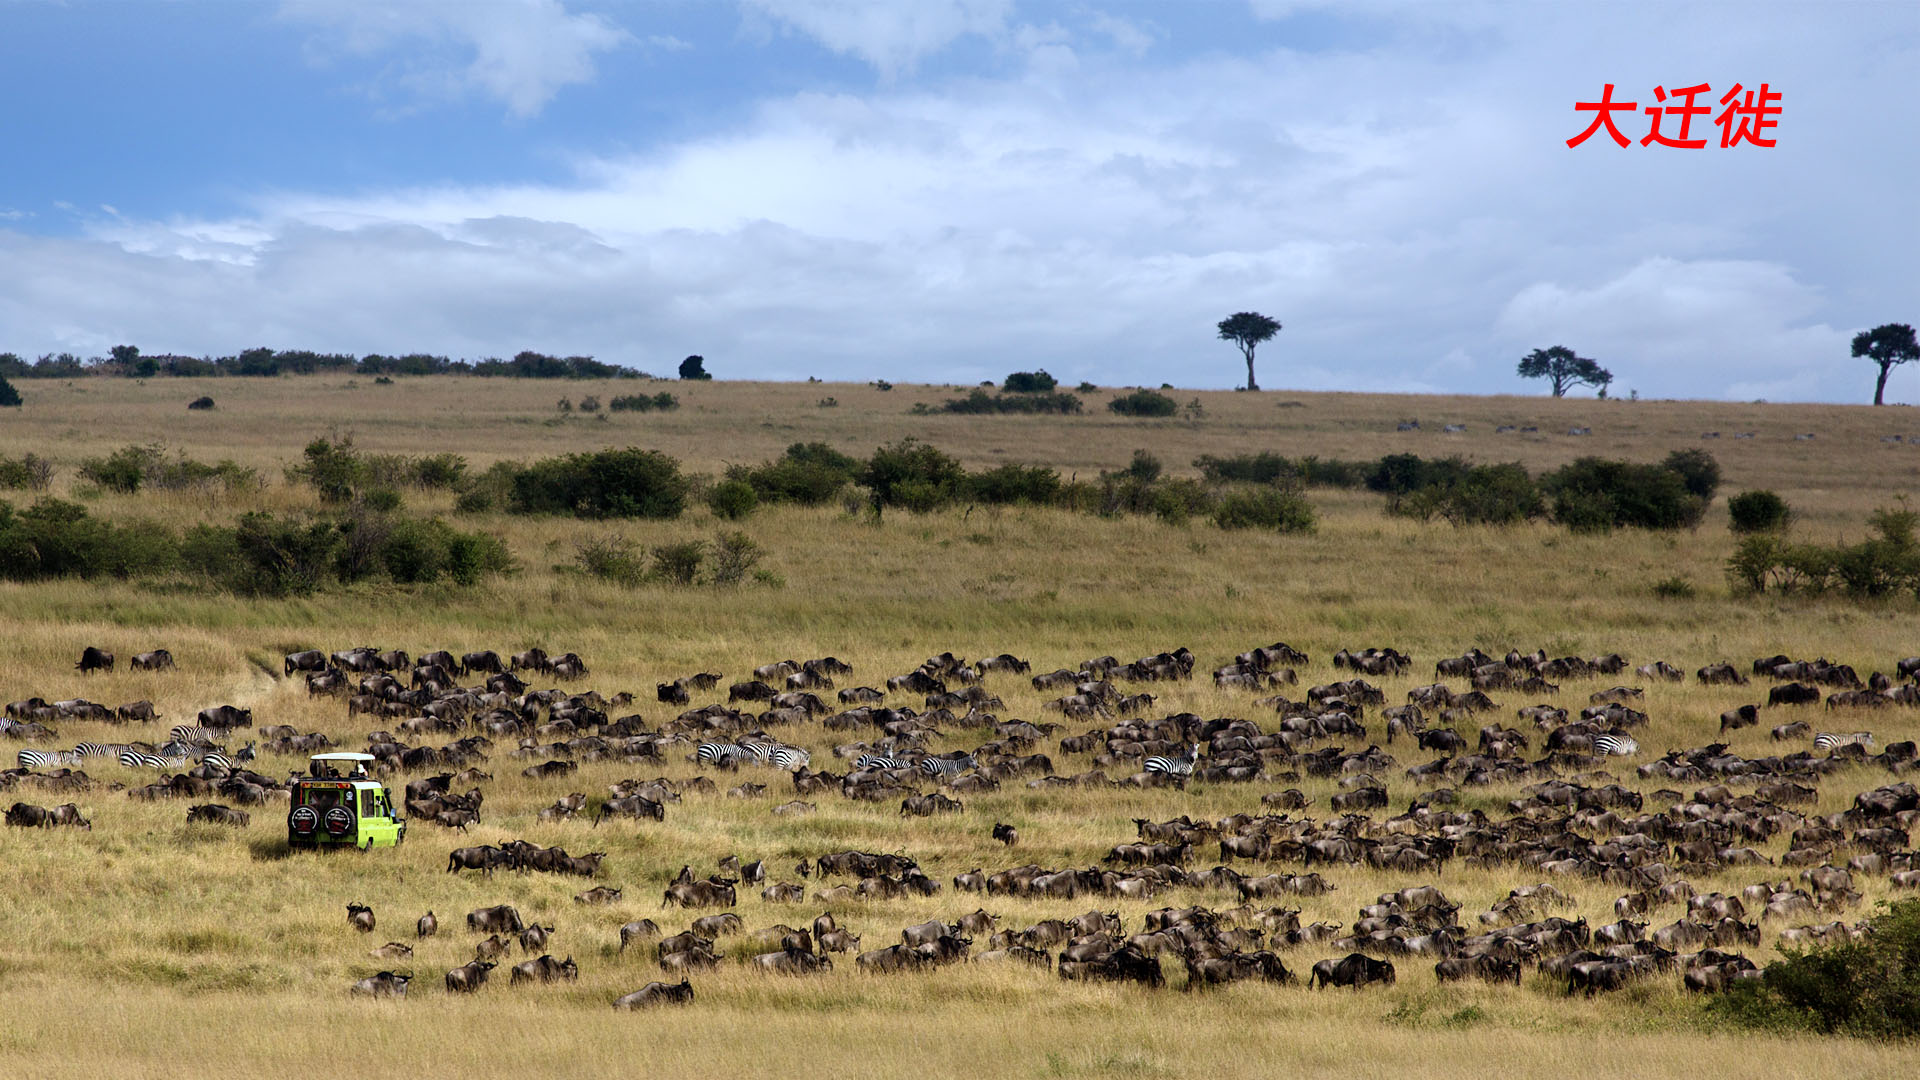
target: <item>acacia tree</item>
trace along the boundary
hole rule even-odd
[[[1885,324],[1870,331],[1862,331],[1852,339],[1852,356],[1856,358],[1864,356],[1873,360],[1879,367],[1873,405],[1882,405],[1885,386],[1893,366],[1920,359],[1920,347],[1914,328],[1907,324]]]
[[[1590,385],[1598,388],[1602,394],[1613,379],[1612,373],[1591,359],[1580,357],[1567,347],[1558,345],[1545,349],[1536,349],[1518,363],[1518,374],[1525,378],[1547,378],[1551,380],[1552,396],[1560,398],[1574,385]]]
[[[1234,341],[1242,351],[1246,362],[1248,375],[1246,389],[1253,392],[1259,389],[1255,379],[1254,359],[1256,346],[1273,338],[1283,328],[1281,323],[1265,315],[1253,312],[1239,312],[1217,323],[1219,339]]]

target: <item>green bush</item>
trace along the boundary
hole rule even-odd
[[[644,559],[631,539],[621,536],[610,536],[579,541],[572,570],[631,588],[640,584],[646,579],[646,565]]]
[[[1679,576],[1673,576],[1656,581],[1651,588],[1656,596],[1666,599],[1692,599],[1696,594],[1696,590],[1692,583]]]
[[[1604,532],[1618,526],[1668,530],[1696,526],[1704,515],[1708,500],[1689,489],[1687,474],[1664,465],[1647,465],[1591,457],[1579,459],[1541,478],[1541,487],[1553,498],[1553,518],[1578,532]]]
[[[1055,390],[1058,382],[1048,373],[1043,369],[1033,372],[1015,372],[1008,375],[1004,381],[1002,388],[1009,393],[1047,393]]]
[[[791,443],[781,459],[755,467],[733,466],[727,470],[727,478],[742,480],[751,485],[761,500],[813,506],[828,504],[860,471],[863,465],[859,460],[835,450],[825,443]]]
[[[53,472],[53,466],[49,460],[30,452],[17,459],[0,456],[0,488],[44,491],[49,487]]]
[[[589,518],[633,517],[659,519],[677,518],[682,512],[692,483],[679,470],[679,462],[662,452],[630,448],[545,458],[514,473],[508,508],[522,514],[566,514]]]
[[[693,585],[706,554],[706,544],[701,541],[686,541],[656,546],[650,550],[654,577],[671,584]]]
[[[992,395],[983,389],[975,388],[964,398],[946,400],[938,411],[961,414],[1080,414],[1084,406],[1079,398],[1070,393],[1033,391]]]
[[[1790,518],[1790,509],[1782,498],[1771,490],[1751,490],[1732,496],[1727,503],[1731,531],[1737,534],[1746,534],[1777,531],[1785,528]]]
[[[967,482],[968,498],[990,504],[1017,504],[1051,505],[1058,496],[1061,488],[1061,479],[1057,471],[1046,467],[1009,464],[970,475]]]
[[[761,547],[743,531],[723,532],[718,535],[712,547],[712,562],[711,583],[718,587],[730,587],[740,585],[752,573],[763,556]]]
[[[81,505],[45,497],[23,511],[0,501],[0,578],[11,580],[35,580],[69,577],[130,577],[164,572],[176,566],[180,551],[176,536],[162,525],[143,521],[119,525],[93,516]]]
[[[151,447],[127,446],[104,457],[83,459],[78,470],[80,476],[106,490],[126,494],[137,493],[145,481],[147,464],[154,451]]]
[[[679,408],[679,402],[671,392],[662,391],[652,395],[640,394],[613,397],[607,405],[611,412],[627,412],[671,411]]]
[[[715,485],[708,493],[707,503],[715,515],[727,520],[738,520],[747,516],[755,510],[759,500],[755,489],[750,482],[740,479],[727,479]]]
[[[1166,417],[1176,415],[1179,406],[1173,398],[1153,390],[1139,389],[1108,401],[1108,409],[1117,414],[1134,417]]]
[[[897,442],[877,449],[857,477],[859,483],[870,490],[878,504],[885,506],[901,506],[917,512],[925,512],[952,500],[965,490],[967,473],[957,460],[934,447],[909,436]]]
[[[1163,475],[1164,467],[1160,459],[1145,449],[1135,449],[1129,464],[1125,470],[1126,474],[1147,483],[1158,480]]]
[[[19,407],[23,405],[23,398],[10,381],[3,376],[0,376],[0,407]]]
[[[1312,509],[1305,499],[1294,493],[1270,487],[1235,490],[1223,496],[1212,510],[1213,522],[1222,529],[1261,528],[1284,532],[1311,532],[1315,527],[1315,517]]]
[[[1716,460],[1707,451],[1699,449],[1673,450],[1662,462],[1663,467],[1680,475],[1687,491],[1704,500],[1711,501],[1718,489],[1721,477],[1721,470]]]
[[[1782,958],[1766,965],[1760,978],[1741,980],[1709,1002],[1708,1010],[1741,1026],[1778,1031],[1804,1030],[1874,1039],[1910,1039],[1920,1035],[1920,899],[1881,902],[1870,920],[1870,933],[1858,940],[1846,939],[1813,949],[1784,949]]]
[[[1914,533],[1920,524],[1920,514],[1900,507],[1878,509],[1868,519],[1877,534],[1850,545],[1791,544],[1775,533],[1752,534],[1741,540],[1727,564],[1728,577],[1735,587],[1750,592],[1778,591],[1820,593],[1839,590],[1856,597],[1872,597],[1904,592],[1920,595],[1920,545]]]

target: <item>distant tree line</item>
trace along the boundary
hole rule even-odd
[[[654,378],[645,372],[580,356],[557,356],[523,350],[509,360],[490,358],[472,361],[425,354],[359,356],[303,350],[250,349],[227,357],[196,357],[168,354],[143,354],[136,346],[115,346],[107,357],[82,358],[70,353],[44,355],[30,362],[13,353],[0,353],[0,378],[72,378],[94,376],[141,378],[163,377],[274,376],[292,374],[336,373],[375,376],[458,374],[491,377],[562,379]]]

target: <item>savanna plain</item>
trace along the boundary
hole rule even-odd
[[[243,599],[190,580],[0,584],[0,695],[154,702],[163,719],[130,727],[63,720],[51,745],[160,737],[205,707],[229,703],[357,750],[380,724],[284,675],[282,655],[305,648],[578,652],[592,672],[566,689],[634,693],[633,711],[657,728],[681,710],[655,701],[654,685],[705,670],[727,676],[705,705],[762,663],[834,655],[854,667],[838,684],[879,686],[935,654],[1026,657],[1036,672],[1187,647],[1199,660],[1192,681],[1150,683],[1153,711],[1278,722],[1245,691],[1217,690],[1206,674],[1243,651],[1282,640],[1310,655],[1290,696],[1336,678],[1334,651],[1388,645],[1414,658],[1408,673],[1372,678],[1393,705],[1467,648],[1668,661],[1685,670],[1781,653],[1883,671],[1920,650],[1915,600],[1741,594],[1726,579],[1728,493],[1769,487],[1795,508],[1794,534],[1825,542],[1862,538],[1869,514],[1915,491],[1920,461],[1920,417],[1904,408],[1343,394],[1174,392],[1199,406],[1165,421],[1110,415],[1099,392],[1080,416],[913,415],[966,388],[744,383],[672,384],[682,407],[664,414],[561,414],[555,398],[625,393],[623,385],[442,378],[21,381],[28,404],[0,419],[0,452],[51,458],[54,492],[116,521],[225,522],[248,509],[297,514],[319,508],[311,489],[282,478],[310,439],[343,436],[371,454],[461,453],[474,467],[609,447],[660,449],[707,477],[815,440],[857,456],[911,434],[978,468],[1015,461],[1087,479],[1148,451],[1179,475],[1201,454],[1276,453],[1358,459],[1403,452],[1552,468],[1587,454],[1656,462],[1673,449],[1707,448],[1724,471],[1720,497],[1697,530],[1577,535],[1549,523],[1467,528],[1390,516],[1369,492],[1309,489],[1319,525],[1298,535],[1010,506],[873,514],[857,500],[816,508],[766,506],[735,524],[697,504],[676,521],[613,522],[458,512],[451,494],[406,491],[407,508],[502,537],[518,568],[470,586],[355,585],[290,599]],[[1912,1045],[1752,1034],[1722,1025],[1669,974],[1590,999],[1528,969],[1520,986],[1436,982],[1430,961],[1400,957],[1395,985],[1318,991],[1251,981],[1191,994],[1171,956],[1164,989],[1067,981],[1039,967],[960,964],[900,975],[866,975],[844,954],[831,972],[793,977],[751,971],[744,937],[722,938],[720,968],[692,974],[692,1006],[615,1013],[612,999],[664,975],[649,944],[619,951],[621,924],[649,916],[671,935],[703,912],[662,907],[662,891],[684,864],[702,877],[730,854],[805,886],[806,902],[772,905],[743,883],[737,908],[747,928],[806,924],[827,907],[871,949],[897,941],[901,927],[985,908],[1012,929],[1094,908],[1118,912],[1131,934],[1156,907],[1238,904],[1231,893],[1174,888],[1151,899],[1012,899],[955,892],[951,876],[974,868],[1099,866],[1111,846],[1135,840],[1133,820],[1262,812],[1261,793],[1298,786],[1326,816],[1334,779],[1187,785],[1186,790],[1002,786],[928,819],[824,793],[811,816],[772,815],[793,793],[781,774],[748,768],[667,807],[665,821],[541,821],[537,811],[576,790],[596,805],[619,779],[701,775],[684,748],[661,764],[585,763],[571,776],[536,781],[508,739],[493,747],[482,820],[461,833],[416,820],[397,850],[290,854],[280,804],[255,807],[246,829],[185,822],[185,801],[129,799],[153,773],[89,762],[90,790],[56,798],[17,788],[13,799],[78,802],[93,829],[0,829],[0,1076],[49,1077],[335,1074],[481,1076],[1412,1076],[1911,1076],[1920,1059]],[[1637,680],[1569,679],[1547,701],[1575,710],[1615,683],[1645,687],[1642,753],[1610,770],[1630,789],[1654,791],[1632,768],[1671,749],[1724,741],[1749,758],[1809,748],[1772,742],[1767,728],[1805,715],[1823,729],[1871,729],[1880,745],[1920,735],[1920,712],[1763,709],[1763,723],[1720,736],[1721,711],[1765,699],[1765,689]],[[713,536],[740,528],[764,550],[762,578],[733,587],[612,584],[565,571],[583,544],[618,536],[643,548]],[[1464,924],[1542,871],[1451,862],[1433,874],[1322,866],[1333,893],[1287,899],[1304,921],[1351,922],[1380,892],[1433,883],[1460,904]],[[578,982],[509,987],[505,963],[477,995],[445,994],[440,976],[474,955],[464,913],[497,903],[556,929],[547,951],[578,962]],[[238,493],[103,494],[76,477],[80,460],[151,441],[206,461],[228,458],[261,471],[265,486]],[[789,867],[847,848],[911,854],[944,888],[935,896],[822,904]],[[519,839],[607,855],[597,880],[511,872],[448,874],[450,849]],[[1023,675],[987,676],[1008,718],[1059,722]],[[1815,809],[1828,814],[1893,777],[1868,767],[1827,777]],[[1615,885],[1554,879],[1593,926],[1613,921]],[[1383,778],[1396,813],[1422,790],[1403,771],[1435,756],[1401,741]],[[348,985],[386,967],[416,974],[405,1000],[350,999]],[[1689,875],[1698,888],[1729,891],[1796,872],[1765,865]],[[779,732],[839,772],[832,747],[853,737],[811,722]],[[1519,784],[1467,790],[1461,807],[1501,815]],[[1042,750],[1064,774],[1090,766],[1052,743],[1105,722],[1069,722]],[[122,657],[112,674],[81,675],[74,662],[89,644]],[[125,657],[164,646],[178,670],[129,672]],[[1886,877],[1861,877],[1860,917],[1889,894]],[[1282,954],[1301,976],[1332,947],[1307,944]],[[411,961],[380,962],[368,950],[390,939],[414,946]],[[255,769],[285,777],[305,756],[264,754]],[[608,907],[573,901],[593,884],[624,890]],[[349,902],[375,910],[372,935],[347,925]],[[957,728],[934,749],[968,749],[984,735]],[[1771,921],[1752,959],[1767,962],[1783,924]],[[1501,690],[1499,720],[1537,700]],[[1355,750],[1385,740],[1372,709]],[[442,930],[416,941],[414,920],[431,909]],[[988,836],[997,821],[1019,828],[1011,851]],[[752,799],[722,794],[745,779],[768,785]],[[1785,836],[1755,846],[1777,858]]]

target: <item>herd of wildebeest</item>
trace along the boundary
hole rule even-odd
[[[1866,878],[1920,889],[1920,859],[1909,843],[1920,794],[1898,776],[1917,767],[1914,741],[1886,743],[1857,728],[1866,711],[1920,706],[1920,656],[1862,678],[1849,666],[1781,655],[1696,669],[1701,685],[1768,685],[1765,701],[1741,703],[1700,724],[1701,744],[1642,754],[1634,732],[1644,730],[1645,683],[1681,682],[1687,673],[1663,660],[1631,669],[1631,679],[1556,706],[1562,683],[1627,678],[1622,655],[1551,658],[1475,651],[1434,664],[1435,679],[1393,705],[1371,678],[1411,676],[1414,662],[1391,647],[1339,652],[1331,659],[1343,677],[1295,696],[1309,656],[1283,643],[1253,649],[1212,671],[1219,690],[1247,694],[1248,717],[1163,712],[1153,690],[1193,679],[1196,657],[1184,647],[1123,663],[1113,656],[1035,675],[1009,653],[972,662],[946,652],[877,685],[836,686],[854,667],[832,657],[755,668],[750,679],[700,673],[658,684],[652,702],[528,681],[576,681],[591,673],[579,655],[296,651],[283,669],[380,728],[365,735],[375,774],[403,781],[407,817],[460,832],[482,820],[484,785],[500,755],[531,781],[554,784],[542,822],[663,821],[687,795],[774,804],[762,812],[793,817],[831,798],[892,806],[903,816],[962,815],[968,800],[1010,787],[1132,789],[1172,803],[1199,785],[1259,785],[1244,810],[1214,820],[1138,818],[1092,865],[971,867],[941,881],[906,851],[810,853],[791,863],[729,857],[706,875],[682,865],[660,905],[670,909],[718,909],[672,934],[650,917],[623,922],[618,955],[640,945],[668,976],[613,1002],[620,1009],[693,1001],[690,977],[736,956],[755,971],[821,974],[849,954],[869,974],[1007,962],[1056,971],[1061,978],[1163,985],[1171,962],[1189,990],[1244,980],[1357,988],[1394,982],[1395,963],[1430,963],[1439,979],[1520,984],[1524,970],[1573,994],[1615,990],[1637,980],[1677,971],[1687,989],[1712,992],[1758,972],[1740,949],[1772,939],[1802,946],[1872,932],[1869,918],[1846,924]],[[109,708],[83,699],[8,704],[0,731],[27,746],[4,785],[20,791],[91,792],[100,784],[80,766],[99,760],[180,771],[146,784],[114,784],[131,798],[198,800],[187,820],[250,827],[245,807],[285,803],[292,777],[268,777],[251,767],[258,754],[304,755],[340,747],[323,733],[260,726],[244,748],[228,747],[252,710],[218,705],[166,739],[60,748],[56,725],[70,719],[144,725],[160,720],[148,702]],[[546,949],[555,927],[528,923],[507,903],[470,911],[464,928],[478,939],[473,960],[444,974],[448,992],[473,993],[517,944],[510,983],[550,983],[578,978],[573,956],[557,961]],[[1434,884],[1413,884],[1360,903],[1350,923],[1303,922],[1295,899],[1335,890],[1343,867],[1436,880],[1451,861],[1532,879],[1482,911],[1469,911]],[[1020,928],[982,907],[865,943],[841,918],[907,896],[1042,897],[1095,907]],[[446,870],[493,880],[497,870],[597,877],[605,851],[580,855],[523,841],[451,849]],[[584,762],[621,762],[656,774],[610,784],[604,796],[559,794]],[[812,922],[749,929],[738,887],[757,889],[762,907],[817,904]],[[14,804],[7,825],[92,827],[76,805]],[[1751,758],[1707,738],[1765,722],[1777,752]],[[351,985],[353,994],[405,997],[411,976],[387,969]],[[1616,892],[1614,922],[1558,914],[1578,907],[1574,893]],[[1032,689],[1046,698],[1034,719],[1001,719],[1003,691]],[[1181,896],[1132,924],[1103,902]],[[1024,844],[1019,822],[980,821],[979,832],[1010,852]],[[1698,889],[1688,879],[1748,872],[1758,880],[1726,892]],[[600,885],[577,894],[584,908],[623,903],[623,888]],[[1819,814],[1824,783],[1853,789],[1846,809]],[[382,961],[410,960],[413,947],[394,940],[371,952]],[[77,668],[112,671],[113,655],[88,647]],[[377,914],[349,905],[349,924],[372,934]],[[174,668],[164,649],[134,657],[146,670]],[[837,768],[816,768],[808,743],[829,746]],[[1296,784],[1326,781],[1326,813]],[[1507,784],[1519,793],[1505,802],[1472,795]],[[416,921],[416,937],[438,934],[431,912]],[[1389,784],[1400,786],[1404,813],[1391,814]]]

